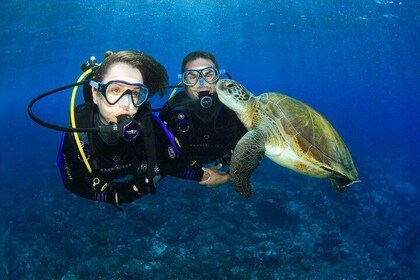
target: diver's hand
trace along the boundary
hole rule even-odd
[[[220,164],[219,164],[213,167],[207,168],[202,167],[203,172],[204,171],[202,180],[198,184],[205,185],[210,188],[218,187],[219,186],[227,182],[230,178],[229,174],[218,170],[219,169],[224,165]]]

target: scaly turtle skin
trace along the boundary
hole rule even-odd
[[[306,175],[323,178],[331,178],[333,183],[340,192],[344,191],[345,187],[358,181],[358,175],[349,152],[339,135],[328,121],[316,111],[302,102],[280,93],[270,92],[255,96],[238,83],[232,80],[220,80],[216,87],[219,99],[228,107],[237,113],[239,118],[248,130],[235,147],[230,164],[230,175],[234,187],[243,197],[250,197],[252,193],[250,177],[254,169],[258,166],[264,155],[280,165]]]

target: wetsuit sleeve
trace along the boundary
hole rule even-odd
[[[63,137],[60,147],[57,159],[57,164],[61,174],[64,185],[69,191],[79,196],[87,199],[115,204],[116,193],[118,193],[118,204],[129,203],[141,197],[139,193],[133,190],[133,182],[131,181],[114,183],[89,173],[83,161],[79,159],[79,153],[73,139],[67,132]]]
[[[159,118],[155,117],[154,120],[154,125],[156,144],[156,152],[160,168],[160,173],[164,176],[168,175],[176,177],[183,179],[195,180],[196,181],[201,181],[203,176],[203,172],[201,164],[196,163],[192,163],[181,155],[179,148],[180,148],[176,142],[175,137],[172,133],[163,123]]]

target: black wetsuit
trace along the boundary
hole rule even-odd
[[[224,166],[229,164],[232,152],[237,143],[247,131],[244,126],[238,118],[235,112],[231,110],[218,100],[217,96],[213,96],[213,106],[209,109],[205,109],[201,107],[198,101],[192,101],[185,92],[182,91],[166,102],[159,114],[160,118],[174,134],[181,144],[181,154],[192,162],[196,161],[200,164],[209,163],[222,163]]]
[[[150,162],[150,157],[147,153],[145,143],[150,141],[145,140],[146,130],[142,132],[134,141],[130,142],[119,139],[114,142],[107,144],[99,133],[79,133],[80,139],[83,143],[83,149],[94,172],[89,173],[80,155],[74,139],[73,133],[64,133],[57,160],[65,187],[72,192],[82,197],[93,200],[107,202],[115,204],[115,194],[118,193],[118,203],[129,203],[141,197],[138,192],[133,190],[133,184],[137,187],[140,193],[154,192],[153,178],[149,178],[150,172],[147,167]],[[161,121],[150,113],[148,116],[149,124],[153,127],[155,147],[153,170],[153,176],[164,176],[169,175],[198,181],[202,179],[203,171],[199,168],[190,167],[187,161],[180,158],[179,153],[179,148],[175,143],[173,135],[168,131]],[[97,106],[89,102],[76,107],[76,119],[77,127],[94,127],[98,117]]]

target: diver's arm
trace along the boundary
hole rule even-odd
[[[176,153],[176,157],[174,158],[169,157],[165,154],[161,154],[162,164],[167,174],[178,178],[199,181],[203,180],[204,173],[202,169],[202,164],[198,162],[194,161],[193,162],[185,157],[181,151],[181,147],[179,146],[177,141],[172,141],[174,143],[168,143],[168,138],[171,142],[171,136],[174,140],[178,132],[178,123],[175,116],[175,113],[171,106],[169,102],[166,102],[162,108],[159,114],[159,118],[161,122],[165,124],[165,127],[158,129],[166,131],[166,135],[170,134],[170,136],[165,137],[164,141],[161,140],[161,145],[167,146],[171,144],[173,148]]]
[[[197,181],[201,184],[206,185],[209,187],[215,187],[225,183],[230,180],[229,174],[218,170],[222,165],[209,168],[203,168],[201,163],[196,161],[191,162],[191,161],[183,156],[182,152],[178,152],[176,159],[168,159],[166,155],[162,155],[164,165],[169,175],[183,179],[188,179]],[[177,130],[177,124],[173,117],[174,112],[172,111],[170,107],[166,104],[161,111],[159,117],[166,125],[166,129],[170,131]],[[177,144],[176,149],[181,149]],[[169,145],[165,143],[161,145]]]
[[[154,118],[154,126],[156,146],[156,152],[162,176],[168,175],[184,179],[199,181],[202,181],[203,176],[202,164],[195,162],[191,162],[188,159],[184,158],[180,152],[180,148],[175,139],[175,137],[172,133],[162,122],[159,118]]]
[[[183,179],[198,181],[202,180],[204,175],[204,171],[201,166],[201,164],[195,163],[191,163],[179,157],[175,159],[166,159],[162,165],[164,168],[166,175],[168,175]]]
[[[161,145],[166,148],[161,149],[157,149],[162,152],[157,155],[160,160],[161,170],[162,174],[177,177],[183,179],[198,181],[201,184],[211,188],[216,187],[225,183],[230,179],[229,174],[218,170],[223,166],[221,164],[208,168],[204,168],[200,162],[194,161],[193,162],[182,157],[182,154],[174,152],[177,147],[173,147],[166,141],[162,141],[166,137],[157,137],[157,139],[161,139],[157,145],[157,146]],[[172,151],[167,153],[161,151]]]

